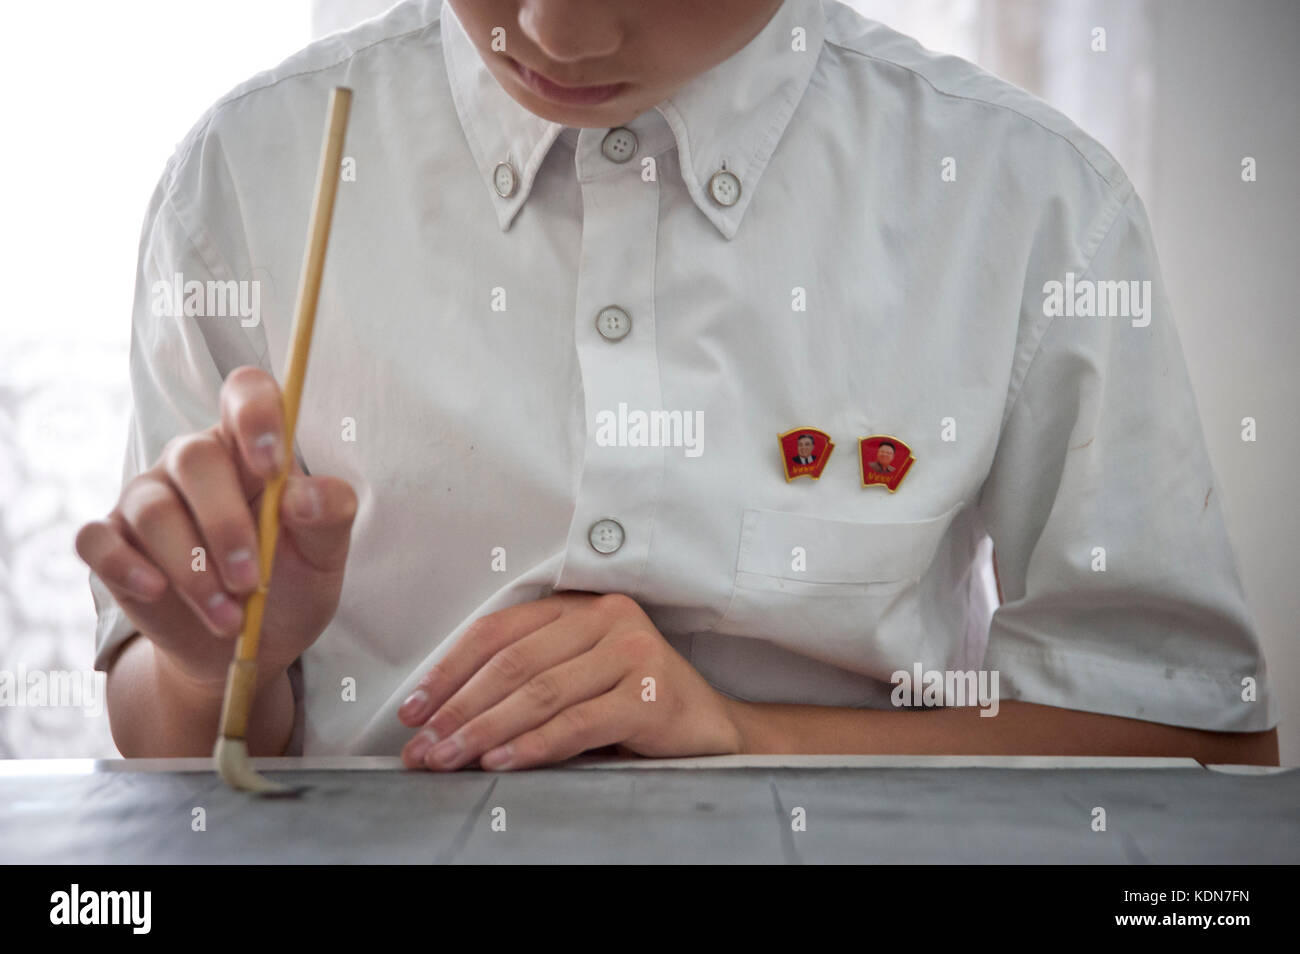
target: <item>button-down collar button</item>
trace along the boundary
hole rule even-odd
[[[594,522],[589,529],[589,541],[594,550],[602,554],[610,554],[620,549],[624,542],[625,536],[624,529],[616,520],[605,518]]]
[[[631,328],[631,319],[628,313],[621,307],[611,305],[601,309],[596,318],[596,327],[601,336],[610,341],[618,341],[627,336]]]
[[[493,185],[498,195],[503,198],[509,198],[515,193],[517,186],[517,175],[511,163],[507,161],[501,161],[496,166],[493,173]]]
[[[725,207],[733,206],[738,200],[741,190],[741,183],[737,176],[724,168],[716,172],[710,179],[708,188],[710,196],[718,205]]]
[[[606,159],[616,163],[622,163],[628,161],[636,153],[638,142],[636,135],[629,129],[625,127],[617,127],[609,131],[602,141],[601,150]]]

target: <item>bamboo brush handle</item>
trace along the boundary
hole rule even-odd
[[[264,487],[258,522],[259,562],[259,585],[246,601],[244,621],[228,676],[221,721],[221,734],[228,738],[243,738],[255,689],[257,652],[260,641],[261,627],[279,533],[280,504],[293,453],[297,417],[304,384],[338,182],[352,92],[346,87],[335,87],[330,95],[327,123],[310,220],[307,247],[301,274],[282,393],[284,429],[285,466]]]

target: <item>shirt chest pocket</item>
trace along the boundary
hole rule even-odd
[[[922,520],[890,523],[831,520],[803,514],[757,509],[745,509],[732,597],[727,610],[712,632],[761,638],[812,657],[861,672],[893,671],[899,659],[916,659],[924,638],[916,598],[919,581],[932,563],[959,504],[942,515]]]

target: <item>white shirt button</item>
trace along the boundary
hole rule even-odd
[[[622,307],[611,305],[601,309],[596,318],[596,327],[601,336],[610,341],[618,341],[624,338],[631,330],[631,317]]]
[[[496,191],[501,198],[508,198],[513,195],[517,187],[517,174],[509,161],[501,161],[496,165],[493,175],[493,184]]]
[[[739,199],[741,188],[741,183],[737,176],[725,169],[721,169],[711,177],[708,188],[711,198],[719,205],[725,207],[733,206]]]
[[[629,129],[622,127],[617,127],[607,133],[602,142],[601,149],[604,156],[609,160],[616,163],[622,163],[630,160],[637,150],[638,142],[636,135]]]
[[[610,554],[621,548],[625,539],[624,528],[616,521],[609,518],[604,518],[592,524],[589,530],[589,541],[594,550],[602,554]]]

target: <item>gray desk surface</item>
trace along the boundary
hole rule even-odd
[[[890,757],[724,757],[651,762],[586,759],[556,769],[500,774],[464,771],[450,775],[402,771],[396,758],[258,759],[254,764],[272,777],[310,787],[296,799],[259,799],[230,791],[214,776],[210,760],[29,760],[0,762],[0,863],[372,863],[695,862],[792,863],[1300,863],[1300,770],[1206,769],[1189,760]],[[1106,832],[1092,831],[1093,807],[1106,809]],[[792,812],[806,812],[806,831],[792,831]],[[206,831],[191,830],[196,808],[203,808]]]

